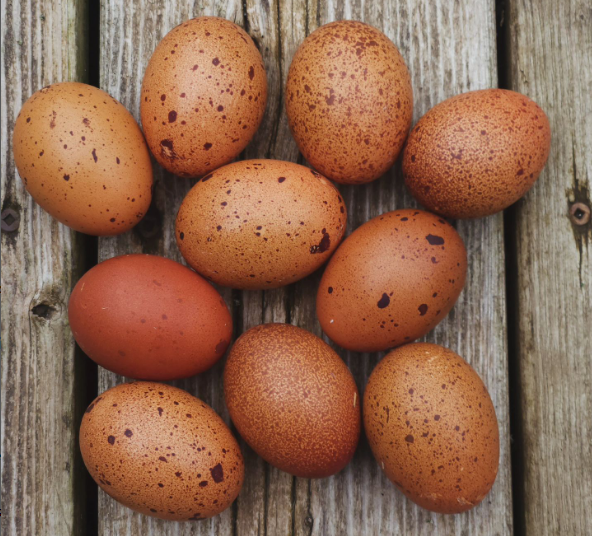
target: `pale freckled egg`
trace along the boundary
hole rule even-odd
[[[231,418],[239,433],[260,456],[275,467],[299,477],[308,478],[321,478],[335,474],[349,463],[357,446],[361,427],[360,400],[355,381],[347,366],[326,343],[308,331],[286,324],[265,324],[250,329],[237,340],[229,355],[224,372],[224,394]]]
[[[318,318],[324,331],[334,342],[347,349],[364,352],[381,351],[410,342],[424,335],[436,326],[450,311],[463,288],[467,269],[467,254],[462,238],[450,224],[436,215],[419,210],[405,209],[390,212],[374,218],[354,231],[337,250],[327,265],[318,289],[316,305]]]
[[[273,160],[247,160],[225,166],[202,178],[187,195],[179,210],[176,222],[177,244],[186,261],[199,273],[220,285],[245,289],[260,289],[280,287],[298,280],[311,273],[327,261],[343,237],[347,216],[344,201],[332,183],[313,170],[293,163]]]
[[[417,343],[403,346],[391,352],[379,362],[370,377],[364,393],[363,411],[365,432],[374,455],[388,478],[408,497],[420,506],[435,512],[453,514],[469,510],[481,502],[489,492],[496,478],[499,464],[499,431],[494,407],[485,385],[473,368],[454,352],[435,344]]]
[[[50,85],[34,93],[24,104],[16,121],[13,136],[14,161],[26,189],[40,206],[60,222],[77,231],[97,236],[116,235],[127,231],[138,223],[149,209],[152,193],[152,167],[147,146],[135,120],[122,104],[100,89],[75,81]]]
[[[410,134],[403,158],[403,170],[406,184],[413,196],[429,210],[453,218],[473,218],[487,216],[503,210],[518,200],[534,185],[546,162],[550,151],[551,133],[549,122],[545,113],[534,101],[519,93],[502,89],[487,89],[457,95],[435,106],[421,118]]]
[[[244,479],[244,462],[238,443],[222,419],[206,404],[185,391],[168,385],[151,382],[138,382],[118,385],[104,392],[89,405],[82,419],[79,442],[84,462],[93,479],[111,497],[126,506],[143,514],[169,520],[180,521],[204,519],[217,515],[229,507],[239,494]]]
[[[330,179],[342,183],[367,183],[384,174],[394,163],[403,146],[411,125],[413,100],[410,76],[401,54],[389,38],[376,28],[357,21],[338,21],[320,27],[304,40],[294,57],[289,70],[286,88],[286,110],[291,130],[301,152],[314,168]]]
[[[141,114],[142,124],[150,150],[161,165],[171,172],[184,177],[202,176],[232,160],[239,155],[253,137],[262,120],[267,100],[267,79],[261,55],[249,35],[232,21],[214,17],[199,17],[185,22],[170,31],[157,46],[145,72],[141,93]]]

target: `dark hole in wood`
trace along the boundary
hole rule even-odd
[[[32,313],[38,317],[43,318],[47,320],[51,320],[57,312],[56,308],[46,303],[40,303],[32,308]]]

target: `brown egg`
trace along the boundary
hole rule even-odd
[[[172,30],[164,37],[155,50],[145,72],[141,93],[141,120],[148,144],[157,161],[170,172],[186,177],[201,176],[229,162],[239,155],[253,137],[262,120],[267,100],[267,79],[261,55],[249,35],[232,21],[214,17],[200,17],[185,22]]]
[[[190,265],[204,276],[223,286],[246,289],[260,289],[280,287],[305,277],[326,262],[339,243],[344,233],[347,215],[344,202],[336,188],[327,180],[311,169],[293,163],[273,160],[249,160],[237,162],[219,169],[203,178],[187,195],[179,210],[176,223],[177,243],[182,254]]]
[[[499,212],[518,200],[534,185],[546,162],[550,149],[551,133],[547,116],[537,104],[522,94],[502,89],[489,89],[470,92],[455,96],[435,106],[422,117],[410,134],[403,158],[403,170],[407,186],[414,197],[428,209],[451,218],[471,218],[487,216]]]
[[[307,37],[295,54],[289,70],[286,89],[286,110],[291,130],[301,152],[312,165],[327,177],[341,183],[367,183],[379,177],[392,166],[401,150],[411,125],[413,100],[410,76],[404,61],[398,50],[388,37],[374,27],[355,21],[339,21],[322,26]]]
[[[307,331],[288,324],[266,324],[252,328],[239,338],[231,350],[224,372],[224,394],[232,421],[243,438],[261,457],[274,466],[295,476],[306,478],[319,478],[333,475],[345,467],[353,456],[360,436],[360,400],[355,382],[347,366],[325,342]]]
[[[96,483],[113,499],[138,512],[163,519],[179,521],[204,519],[217,515],[229,507],[238,495],[242,486],[244,474],[244,462],[238,443],[222,419],[208,405],[183,390],[164,384],[149,382],[137,382],[118,385],[104,392],[90,404],[83,417],[80,429],[80,446],[84,463]]]
[[[68,82],[48,86],[36,92],[25,102],[16,120],[13,137],[14,160],[25,187],[39,205],[60,222],[80,232],[98,236],[115,235],[128,231],[139,222],[147,211],[151,201],[152,169],[149,153],[140,129],[131,114],[116,100],[100,89],[82,83]]]
[[[364,395],[364,427],[373,453],[388,478],[409,498],[422,507],[432,511],[451,514],[466,511],[480,503],[490,490],[497,476],[499,460],[499,431],[494,407],[484,384],[473,368],[451,350],[434,344],[417,343],[403,346],[391,352],[376,366],[369,379]]]
[[[466,251],[462,239],[451,225],[434,215],[420,210],[406,209],[387,213],[373,219],[360,227],[349,236],[331,259],[324,273],[317,293],[317,314],[323,330],[334,342],[347,349],[364,352],[382,351],[415,340],[433,329],[448,313],[456,301],[464,285],[467,267]]]
[[[69,321],[74,337],[83,351],[98,364],[107,369],[127,377],[156,380],[168,380],[188,377],[207,370],[222,357],[232,337],[232,319],[223,298],[208,282],[187,267],[166,258],[148,255],[126,255],[107,260],[94,267],[81,278],[72,292],[69,303]]]

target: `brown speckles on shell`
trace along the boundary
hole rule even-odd
[[[156,48],[146,70],[141,91],[141,117],[146,139],[157,161],[168,170],[184,177],[195,177],[203,175],[229,162],[241,153],[255,133],[263,117],[267,99],[267,79],[261,55],[247,33],[231,21],[214,17],[201,17],[184,22],[169,32]],[[161,147],[162,139],[174,142],[174,152]]]
[[[434,344],[417,343],[404,346],[389,353],[377,366],[370,376],[364,395],[364,424],[366,435],[375,457],[389,478],[412,500],[424,508],[441,513],[457,513],[468,510],[482,501],[491,488],[497,475],[499,460],[499,432],[494,408],[485,386],[475,371],[461,358],[450,350]]]
[[[287,324],[265,324],[251,329],[240,337],[231,350],[224,373],[224,392],[230,415],[238,431],[251,447],[269,463],[296,476],[310,478],[325,477],[340,471],[351,459],[357,446],[360,430],[360,411],[359,396],[355,382],[347,367],[334,351],[320,339],[307,331]]]
[[[236,288],[258,289],[279,287],[296,281],[316,270],[329,258],[340,242],[346,227],[346,214],[344,202],[336,188],[320,174],[313,175],[308,168],[292,163],[273,160],[247,160],[225,166],[208,175],[194,186],[181,205],[176,222],[176,236],[179,249],[189,264],[202,275],[221,285]]]
[[[333,341],[347,349],[358,351],[382,351],[419,338],[435,327],[448,313],[456,301],[464,285],[467,266],[466,251],[462,239],[451,225],[431,213],[412,209],[405,209],[387,213],[372,219],[352,233],[335,252],[324,272],[317,296],[317,314],[323,330]],[[334,289],[331,293],[326,292],[327,287]]]
[[[391,167],[399,154],[411,125],[412,111],[412,93],[410,77],[404,61],[396,47],[382,32],[364,23],[353,21],[338,21],[323,26],[308,36],[297,51],[290,67],[286,89],[286,109],[291,130],[304,157],[325,176],[342,183],[365,183],[376,179]]]
[[[15,163],[27,190],[40,206],[60,222],[80,232],[98,236],[116,235],[127,231],[137,224],[147,211],[151,201],[152,169],[149,152],[140,129],[131,114],[120,103],[98,88],[75,82],[55,84],[33,94],[25,103],[16,121],[12,140]],[[128,199],[135,199],[133,205]]]
[[[504,209],[519,199],[533,186],[545,164],[550,150],[551,133],[548,120],[543,110],[534,102],[525,96],[512,91],[500,89],[489,89],[470,92],[455,96],[435,106],[422,117],[410,134],[403,158],[403,169],[407,186],[414,197],[430,210],[454,218],[470,218],[486,216]]]
[[[181,521],[215,516],[230,506],[240,491],[244,475],[244,464],[239,445],[224,422],[209,406],[181,389],[152,382],[137,382],[116,386],[101,395],[105,402],[95,406],[93,411],[84,415],[80,430],[80,446],[85,464],[94,480],[116,500],[141,513],[165,519]],[[192,420],[185,417],[186,413],[192,414]],[[133,435],[127,432],[133,428]]]

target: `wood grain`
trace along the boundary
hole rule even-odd
[[[61,535],[79,534],[84,522],[81,487],[81,478],[84,474],[77,446],[77,412],[75,380],[79,363],[75,361],[75,344],[68,325],[67,304],[70,291],[81,270],[84,238],[60,224],[36,205],[26,192],[15,168],[12,153],[12,134],[15,120],[23,103],[33,92],[53,82],[84,79],[86,55],[84,2],[78,0],[22,2],[3,0],[1,6],[2,27],[1,94],[1,136],[2,210],[11,208],[21,216],[17,231],[2,234],[2,360],[1,383],[2,423],[2,535],[48,534]]]
[[[517,310],[516,353],[519,369],[520,408],[523,455],[518,463],[523,469],[524,528],[527,535],[563,534],[586,535],[592,534],[592,353],[592,222],[579,226],[571,222],[569,211],[575,201],[591,206],[592,176],[592,8],[588,0],[542,1],[530,2],[514,0],[509,2],[508,61],[511,88],[524,93],[539,103],[549,116],[553,137],[549,161],[533,190],[512,211],[515,238]]]
[[[502,216],[457,225],[468,246],[470,265],[467,286],[451,315],[427,339],[445,344],[464,356],[481,374],[492,395],[501,427],[502,453],[499,477],[489,497],[475,511],[456,517],[437,516],[421,510],[405,499],[382,475],[364,439],[351,465],[334,478],[313,481],[296,479],[267,465],[243,443],[247,468],[245,487],[232,509],[212,520],[195,524],[171,524],[135,515],[101,493],[99,504],[99,533],[128,535],[229,534],[319,534],[509,534],[512,529],[509,447],[507,353],[506,349],[503,238]],[[191,16],[218,14],[243,25],[259,45],[268,72],[269,98],[265,119],[256,137],[243,156],[302,161],[288,130],[282,93],[291,58],[303,38],[321,24],[340,18],[362,19],[382,29],[399,46],[411,69],[416,103],[415,120],[437,102],[458,92],[497,85],[493,0],[479,0],[455,3],[421,0],[362,2],[253,1],[198,5],[185,1],[145,3],[105,0],[101,17],[102,52],[101,61],[102,87],[124,102],[138,118],[138,99],[143,70],[157,41],[174,25]],[[222,292],[232,306],[237,334],[264,321],[291,322],[321,335],[313,306],[320,272],[290,287],[264,292]],[[181,260],[172,236],[175,212],[191,182],[156,171],[155,233],[151,235],[150,222],[120,238],[100,240],[100,259],[136,250],[155,253]],[[349,231],[376,215],[392,209],[415,205],[403,188],[398,165],[384,177],[367,186],[342,188],[349,212]],[[201,376],[178,384],[206,400],[228,420],[221,394],[220,365]],[[337,349],[351,368],[361,390],[379,356],[350,353]],[[105,389],[121,379],[102,371],[99,390]]]

